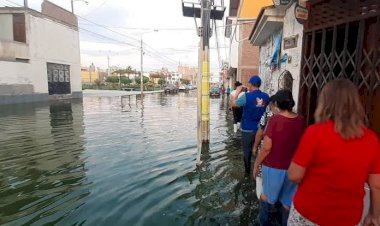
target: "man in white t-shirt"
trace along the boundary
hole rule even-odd
[[[241,118],[242,120],[243,109],[241,107],[237,107],[236,105],[236,107],[232,107],[233,114],[234,120],[234,131],[236,134],[237,130],[240,128]],[[238,87],[242,85],[238,80],[236,83],[235,81],[235,86],[233,91],[231,92],[230,99],[230,106],[232,106],[231,101],[232,100],[234,99],[234,95],[235,96],[237,91],[236,91]],[[239,94],[239,98],[243,93],[243,92]]]

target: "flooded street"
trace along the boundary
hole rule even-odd
[[[146,95],[142,104],[139,96],[126,97],[85,95],[83,102],[68,101],[56,103],[12,105],[2,106],[0,112],[0,225],[43,225],[47,224],[66,225],[250,225],[257,216],[258,205],[252,180],[243,178],[242,154],[240,148],[240,135],[233,134],[231,120],[232,114],[227,114],[225,99],[211,99],[211,142],[209,150],[204,151],[201,158],[203,163],[200,167],[196,167],[196,91],[177,95],[154,94]]]

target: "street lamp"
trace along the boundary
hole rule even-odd
[[[86,3],[86,5],[88,5],[88,1],[86,0],[71,0],[71,7],[73,15],[74,13],[74,2],[79,1]]]
[[[158,30],[156,29],[153,30],[148,32],[145,32],[140,34],[141,36],[141,66],[140,81],[141,97],[143,96],[143,87],[144,89],[143,82],[143,54],[144,56],[143,47],[143,35],[146,34],[154,32],[158,32]]]

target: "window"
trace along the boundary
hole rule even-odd
[[[25,18],[25,14],[13,14],[13,37],[14,41],[23,42],[25,43],[26,41],[26,35]]]
[[[26,42],[26,37],[25,14],[19,13],[17,14],[0,14],[0,40],[7,41],[11,41]]]

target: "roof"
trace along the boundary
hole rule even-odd
[[[249,39],[254,46],[259,46],[263,45],[270,35],[271,35],[280,29],[283,25],[286,10],[281,8],[278,8],[274,6],[269,6],[267,7],[263,7],[260,12],[256,22],[249,37]]]

